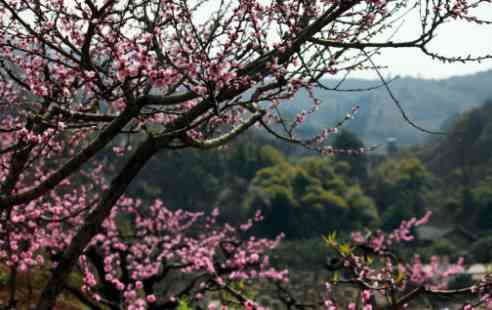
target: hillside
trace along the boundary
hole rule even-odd
[[[395,137],[401,145],[415,144],[424,142],[428,136],[414,129],[404,122],[397,108],[384,88],[379,88],[375,90],[364,92],[338,92],[315,89],[315,95],[323,102],[320,111],[314,113],[298,133],[304,135],[312,134],[323,128],[332,126],[356,105],[361,107],[357,118],[347,126],[369,144],[377,144],[385,142],[388,137]],[[423,127],[433,130],[438,130],[457,115],[478,105],[492,95],[489,88],[492,83],[492,71],[485,71],[476,74],[450,78],[442,80],[429,80],[406,77],[398,78],[391,83],[391,88],[410,118]],[[309,107],[312,101],[301,91],[292,102],[283,106],[284,111],[292,115]],[[363,89],[377,86],[381,82],[368,80],[350,79],[343,84],[342,89]],[[323,84],[333,87],[339,81],[335,80],[324,80]]]

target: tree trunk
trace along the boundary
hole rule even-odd
[[[99,233],[103,222],[110,214],[112,208],[127,188],[130,183],[150,158],[154,155],[158,148],[155,145],[153,138],[149,138],[140,146],[117,176],[112,182],[110,186],[105,192],[100,202],[95,210],[87,216],[84,224],[74,237],[57,266],[53,272],[49,281],[43,292],[37,305],[35,310],[51,310],[56,303],[56,299],[63,289],[65,282],[73,267],[77,264],[77,260],[93,237]]]

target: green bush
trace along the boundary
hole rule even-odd
[[[473,260],[477,262],[484,263],[488,263],[492,262],[492,237],[487,237],[479,240],[472,244],[470,248],[469,252],[472,257]]]
[[[373,227],[379,223],[379,217],[374,202],[362,190],[359,185],[355,184],[346,176],[337,174],[335,169],[340,166],[334,160],[326,158],[304,158],[296,163],[281,162],[273,166],[259,170],[251,182],[243,203],[245,213],[250,216],[255,213],[258,209],[262,211],[265,220],[258,225],[256,233],[272,237],[282,232],[290,239],[299,239],[314,238],[335,230],[347,232],[364,227]]]

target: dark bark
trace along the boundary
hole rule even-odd
[[[65,286],[64,289],[66,289],[68,292],[76,297],[90,309],[93,310],[101,310],[104,308],[102,308],[83,294],[81,291],[73,287],[67,286]]]
[[[148,138],[135,152],[116,178],[112,182],[109,188],[105,192],[99,204],[95,210],[89,214],[84,224],[74,237],[54,271],[47,285],[41,295],[40,300],[36,308],[38,310],[51,310],[55,304],[57,296],[61,293],[67,278],[72,269],[77,263],[79,257],[92,238],[98,233],[103,222],[109,215],[113,207],[121,196],[126,190],[128,186],[133,179],[143,167],[148,160],[153,156],[158,149],[153,138]]]
[[[103,131],[99,135],[89,146],[82,151],[33,189],[30,189],[13,196],[0,195],[0,205],[5,206],[11,206],[26,203],[40,197],[57,186],[60,182],[82,167],[85,163],[108,144],[128,123],[136,115],[137,115],[141,107],[136,104],[134,105],[129,105],[126,110]]]
[[[104,274],[105,276],[104,265],[104,258],[100,255],[95,247],[91,247],[87,252],[86,250],[86,256],[91,264],[94,266],[101,282],[101,287],[98,292],[105,300],[110,300],[116,304],[120,304],[122,295],[121,291],[117,290],[115,286],[111,283],[105,279]]]

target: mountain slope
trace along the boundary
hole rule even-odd
[[[428,135],[418,131],[406,123],[384,87],[365,92],[338,92],[315,89],[314,94],[322,101],[321,110],[313,114],[299,131],[299,135],[311,135],[326,127],[331,127],[356,105],[360,105],[360,111],[356,118],[346,126],[364,139],[367,144],[376,144],[383,143],[390,137],[397,138],[399,143],[408,145],[424,142]],[[410,118],[421,126],[431,130],[440,130],[445,123],[460,113],[482,104],[492,93],[489,89],[492,84],[492,71],[485,71],[476,74],[451,78],[442,80],[428,80],[405,77],[397,79],[390,84],[391,89],[398,99]],[[300,92],[293,101],[282,106],[283,111],[292,117],[297,113],[310,107],[311,101],[305,92]],[[379,85],[379,81],[352,79],[345,82],[341,88],[345,89],[373,87]],[[338,82],[334,80],[326,80],[322,82],[329,86],[333,86]]]

